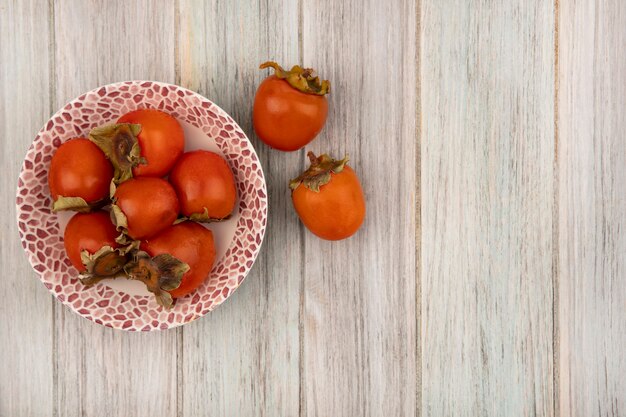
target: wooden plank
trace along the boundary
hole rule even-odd
[[[102,327],[79,317],[63,307],[56,305],[56,318],[57,416],[86,415],[171,416],[177,413],[177,331],[156,332],[148,334],[130,334]],[[152,79],[170,82],[175,82],[174,47],[174,1],[105,2],[76,0],[72,1],[58,1],[54,3],[56,40],[55,61],[57,86],[55,108],[76,96],[97,86],[117,81],[135,79]]]
[[[367,201],[367,215],[362,229],[347,241],[324,242],[305,230],[305,261],[303,303],[303,347],[302,416],[416,416],[417,380],[416,342],[417,332],[416,305],[416,238],[417,66],[416,1],[400,0],[388,2],[372,0],[368,1],[303,1],[303,63],[314,68],[332,83],[328,121],[324,131],[307,149],[319,153],[328,152],[337,157],[350,154],[350,164],[360,176]]]
[[[0,115],[0,157],[3,174],[0,180],[0,229],[2,233],[2,243],[0,247],[0,264],[5,272],[2,279],[5,295],[0,306],[0,349],[5,359],[0,377],[0,416],[34,415],[41,416],[52,415],[53,393],[52,385],[53,377],[52,298],[30,266],[19,241],[16,223],[15,198],[16,180],[25,154],[36,134],[50,115],[49,62],[48,45],[50,41],[49,12],[47,1],[20,2],[13,0],[0,4]]]
[[[300,164],[299,154],[289,154],[271,150],[254,137],[251,120],[252,104],[256,88],[268,72],[258,70],[258,65],[268,59],[291,64],[298,62],[298,0],[272,3],[258,0],[227,2],[213,0],[208,2],[180,1],[179,43],[181,84],[206,96],[231,114],[252,140],[264,167],[269,195],[269,220],[263,247],[254,267],[240,289],[223,305],[206,317],[185,327],[182,345],[182,412],[186,415],[201,415],[208,412],[216,416],[250,415],[279,416],[298,416],[299,400],[299,334],[298,330],[301,266],[301,244],[299,227],[291,205],[287,184],[290,177],[298,171]]]
[[[553,3],[538,0],[496,2],[439,0],[423,0],[421,17],[422,191],[422,243],[421,290],[422,414],[430,416],[554,416],[553,351],[553,313],[552,254],[555,243],[552,238],[554,187],[554,16]]]
[[[623,1],[581,2],[561,1],[559,16],[559,133],[558,150],[559,172],[559,282],[560,409],[562,416],[622,416],[626,415],[626,296],[626,200],[623,193],[626,180],[626,48],[626,5]]]

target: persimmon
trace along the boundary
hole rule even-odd
[[[212,221],[227,218],[233,211],[237,197],[234,177],[226,160],[216,153],[203,150],[191,151],[181,156],[172,170],[169,179],[178,196],[182,214],[196,221]]]
[[[184,132],[179,122],[171,115],[156,109],[140,109],[125,114],[119,118],[118,123],[124,123],[137,124],[141,126],[141,130],[137,136],[139,146],[141,150],[141,157],[145,158],[145,164],[139,164],[133,168],[133,175],[137,177],[144,176],[162,177],[169,172],[184,150]]]
[[[268,77],[259,85],[255,96],[253,108],[253,124],[255,132],[262,141],[273,148],[284,151],[294,151],[300,149],[313,140],[324,127],[328,113],[328,102],[326,96],[330,91],[330,84],[328,80],[320,81],[311,68],[306,69],[295,65],[290,71],[286,71],[274,62],[265,62],[260,68],[274,68],[275,74]]]
[[[317,158],[312,152],[308,152],[311,165],[303,174],[290,182],[293,205],[298,215],[306,227],[317,236],[327,240],[340,240],[352,236],[360,227],[366,214],[365,198],[358,178],[353,169],[346,165],[348,161],[347,157],[341,160],[335,160],[325,154]]]
[[[117,226],[121,229],[125,229],[130,237],[137,240],[148,238],[160,232],[173,224],[179,214],[179,204],[175,191],[169,183],[161,178],[145,177],[131,178],[119,185],[114,192],[114,203],[112,207],[113,217]]]
[[[173,298],[180,298],[196,290],[207,278],[213,266],[216,254],[212,232],[201,225],[191,221],[185,221],[165,229],[159,234],[141,243],[141,249],[153,257],[167,254],[186,264],[189,268],[183,275],[179,286],[169,292]]]
[[[48,180],[51,195],[54,202],[53,210],[63,210],[90,211],[92,207],[108,197],[109,191],[109,185],[113,176],[113,167],[100,149],[86,138],[75,138],[63,143],[56,151],[52,158],[49,171]]]
[[[89,135],[90,140],[100,148],[115,167],[114,178],[117,184],[133,177],[162,177],[167,175],[184,150],[184,132],[179,122],[173,117],[161,111],[153,109],[140,109],[125,114],[114,124],[103,125],[92,129]]]

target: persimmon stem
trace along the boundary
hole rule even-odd
[[[310,68],[303,68],[298,65],[294,66],[288,71],[284,70],[280,65],[272,61],[268,61],[260,65],[259,69],[273,68],[275,73],[273,74],[278,78],[287,81],[290,85],[292,87],[303,93],[313,95],[324,96],[330,92],[330,82],[327,80],[322,80],[316,75],[314,70]]]
[[[348,160],[347,156],[340,160],[335,160],[325,153],[317,157],[310,150],[307,155],[311,163],[309,168],[296,178],[290,181],[290,188],[294,191],[301,185],[315,192],[319,192],[321,187],[326,184],[331,180],[331,173],[338,174],[343,170]]]

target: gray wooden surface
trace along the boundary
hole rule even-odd
[[[0,348],[5,359],[0,379],[0,416],[581,416],[626,416],[626,16],[626,3],[620,0],[502,0],[229,1],[160,0],[156,1],[3,0],[0,4],[0,155],[3,175],[0,181],[1,262],[5,295],[0,307]],[[19,243],[15,221],[14,194],[21,161],[37,131],[57,108],[82,92],[110,82],[132,79],[152,79],[180,84],[213,99],[240,123],[257,148],[267,177],[270,203],[268,229],[260,257],[242,287],[214,313],[177,330],[147,334],[129,334],[101,327],[80,318],[55,302],[30,268]],[[250,107],[256,87],[267,74],[256,67],[267,59],[313,66],[333,83],[326,129],[307,149],[349,154],[367,195],[368,213],[363,229],[348,241],[328,243],[315,238],[297,221],[285,183],[306,165],[304,151],[287,154],[268,149],[253,135]]]
[[[558,276],[559,377],[560,407],[562,415],[626,416],[626,282],[626,53],[626,2],[617,1],[569,3],[561,1],[559,21],[559,83],[558,102],[559,116],[558,167],[559,245]]]
[[[487,5],[482,2],[468,2],[464,5],[433,0],[422,2],[421,72],[422,76],[421,194],[422,246],[421,284],[422,408],[424,415],[493,416],[554,416],[553,351],[553,282],[552,278],[554,175],[554,10],[552,4],[543,0],[505,1]]]

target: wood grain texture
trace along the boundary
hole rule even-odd
[[[535,0],[498,2],[439,0],[423,0],[421,21],[422,189],[421,288],[422,414],[426,416],[554,416],[553,358],[552,261],[554,126],[554,12],[552,2]]]
[[[298,4],[296,0],[271,3],[255,0],[233,2],[213,1],[180,1],[179,63],[182,85],[203,94],[223,108],[237,120],[253,143],[264,167],[269,197],[269,216],[265,239],[259,256],[251,272],[237,292],[221,307],[206,317],[185,327],[182,346],[182,411],[184,415],[243,416],[296,416],[299,409],[299,306],[302,265],[300,227],[291,205],[287,181],[299,171],[301,153],[287,153],[271,150],[255,137],[252,126],[252,104],[256,88],[268,73],[258,69],[259,64],[270,59],[290,65],[298,62]]]
[[[173,416],[177,411],[177,342],[176,331],[158,332],[147,334],[130,334],[102,327],[81,318],[64,307],[56,304],[56,388],[57,392],[56,415],[63,416],[86,415]],[[56,90],[55,109],[81,93],[111,82],[135,79],[147,79],[175,82],[174,49],[174,1],[103,2],[75,0],[54,2],[55,30],[55,52]]]
[[[0,180],[0,260],[9,294],[0,306],[0,347],[6,359],[0,378],[0,415],[260,416],[626,416],[626,197],[626,6],[623,1],[458,0],[268,1],[169,0],[109,1],[0,1],[0,158],[4,174]],[[66,101],[101,84],[130,79],[151,79],[178,83],[210,98],[232,115],[251,138],[265,169],[270,203],[268,229],[260,257],[242,287],[217,311],[178,330],[148,334],[130,334],[103,328],[78,317],[52,299],[29,266],[18,241],[14,205],[16,179],[25,153],[40,126]],[[268,73],[256,69],[265,59],[313,67],[333,85],[327,127],[306,150],[349,155],[369,201],[366,223],[356,236],[338,243],[318,240],[301,225],[292,208],[286,182],[307,165],[304,152],[286,153],[270,150],[254,136],[250,107],[258,85]]]
[[[417,63],[416,6],[414,1],[303,1],[303,65],[315,68],[323,78],[331,80],[330,109],[325,130],[307,149],[320,153],[327,152],[336,157],[350,154],[350,164],[360,176],[367,203],[367,215],[361,230],[347,240],[336,242],[323,241],[305,230],[305,261],[303,293],[303,331],[302,416],[416,416],[417,379],[416,344],[416,169]]]
[[[559,27],[559,194],[559,245],[560,410],[562,416],[626,416],[626,252],[626,115],[626,4],[622,1],[561,1]]]
[[[16,223],[15,196],[17,177],[27,150],[38,131],[48,118],[50,113],[49,64],[48,45],[50,40],[48,1],[34,1],[26,2],[11,0],[0,3],[0,135],[0,157],[2,172],[0,179],[0,227],[2,238],[0,245],[0,264],[4,273],[2,278],[3,300],[0,304],[0,349],[4,358],[0,380],[0,416],[52,416],[53,390],[53,379],[52,296],[40,282],[30,266],[19,241]]]

